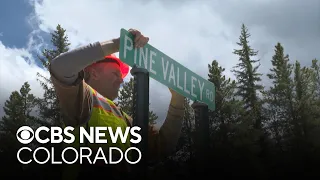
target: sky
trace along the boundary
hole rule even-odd
[[[98,41],[103,41],[120,36],[120,28],[133,28],[137,29],[150,38],[150,44],[191,70],[207,79],[208,66],[213,60],[217,60],[221,66],[226,69],[225,76],[235,79],[230,70],[238,61],[237,57],[232,53],[234,49],[238,49],[238,42],[242,22],[246,25],[251,35],[249,42],[251,47],[260,52],[257,57],[261,64],[259,71],[265,75],[269,70],[271,65],[270,61],[274,52],[274,47],[278,41],[284,46],[285,53],[289,55],[291,63],[298,60],[304,65],[309,65],[314,58],[320,59],[320,0],[244,0],[240,1],[234,0],[177,0],[173,1],[167,0],[94,0],[1,0],[0,12],[0,117],[4,115],[2,108],[12,91],[19,90],[23,83],[28,81],[31,86],[31,93],[41,97],[43,92],[36,76],[38,72],[49,77],[48,72],[40,67],[39,62],[36,55],[46,47],[50,46],[50,34],[59,23],[67,32],[71,45],[70,49]],[[151,79],[150,90],[150,108],[159,116],[158,123],[161,124],[165,118],[170,99],[170,92],[165,86]],[[268,81],[264,76],[263,85],[268,85]]]

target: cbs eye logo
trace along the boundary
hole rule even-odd
[[[29,144],[34,138],[34,133],[32,129],[28,126],[24,126],[20,127],[17,131],[16,136],[18,141],[23,144]]]

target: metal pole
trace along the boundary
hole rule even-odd
[[[148,70],[134,66],[130,72],[134,76],[134,80],[133,107],[133,126],[137,126],[141,128],[140,133],[142,139],[140,143],[131,145],[134,147],[137,147],[141,152],[141,159],[138,164],[133,165],[133,175],[140,179],[147,179],[147,163],[148,139],[149,112],[149,74]],[[137,161],[139,157],[139,153],[133,153],[133,161]],[[134,152],[136,151],[131,151]]]
[[[194,102],[192,105],[193,110],[194,108],[195,118],[196,137],[195,141],[196,151],[196,171],[199,175],[207,173],[206,169],[207,169],[208,165],[208,161],[207,161],[209,153],[208,151],[209,147],[209,124],[208,111],[208,107],[206,104],[198,102]]]

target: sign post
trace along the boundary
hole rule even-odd
[[[131,70],[131,73],[134,77],[133,103],[133,126],[139,126],[141,129],[140,134],[142,138],[140,143],[132,145],[140,150],[142,156],[140,162],[133,167],[134,173],[135,171],[134,177],[142,180],[147,178],[147,160],[146,158],[148,154],[148,136],[149,114],[149,72],[145,69],[134,66]],[[133,162],[139,158],[139,155],[133,152]]]
[[[203,103],[195,102],[191,105],[194,110],[195,116],[195,121],[196,137],[195,135],[196,155],[197,159],[196,160],[196,165],[195,170],[196,168],[196,173],[200,175],[200,174],[203,175],[207,173],[207,167],[211,165],[208,164],[209,146],[209,140],[210,142],[209,135],[209,125],[208,110],[208,106]]]
[[[199,165],[197,169],[200,170],[204,170],[206,157],[208,148],[209,132],[208,109],[215,111],[215,87],[213,83],[203,78],[182,65],[165,54],[149,44],[147,44],[141,48],[134,48],[134,39],[133,35],[124,29],[121,29],[120,42],[119,58],[130,66],[136,68],[147,70],[149,76],[146,80],[144,77],[144,81],[149,81],[149,77],[150,77],[175,91],[185,97],[186,97],[195,102],[193,107],[195,111],[196,131],[197,136],[196,140],[197,148],[197,161]],[[135,111],[139,111],[141,115],[140,117],[144,116],[146,109],[144,105],[143,108],[135,108]],[[143,125],[142,129],[147,130],[145,126],[145,120],[144,123],[140,120],[139,120]],[[141,94],[143,86],[139,96],[147,95],[149,97],[149,93]],[[145,135],[141,138],[148,138],[145,132],[143,131]],[[203,173],[203,171],[196,171],[199,173]],[[139,103],[137,100],[133,103]],[[143,83],[140,84],[146,84],[147,82]]]

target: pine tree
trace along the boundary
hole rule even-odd
[[[316,59],[313,59],[312,62],[312,66],[311,66],[315,73],[315,81],[317,90],[316,94],[317,92],[317,97],[320,102],[320,61]]]
[[[266,100],[268,104],[268,109],[266,114],[268,117],[271,131],[274,135],[276,140],[277,145],[280,146],[280,142],[283,136],[284,135],[289,133],[287,127],[289,123],[293,121],[295,117],[294,112],[293,89],[294,85],[291,76],[293,68],[293,65],[289,63],[289,55],[284,55],[284,49],[279,42],[275,47],[275,53],[271,60],[273,67],[269,70],[271,71],[267,76],[271,79],[273,84],[271,88],[266,93]]]
[[[38,77],[40,77],[39,81],[44,90],[44,98],[38,100],[40,116],[43,121],[42,123],[47,124],[47,126],[54,125],[61,125],[62,118],[59,106],[59,102],[58,100],[50,78],[48,78],[38,73]],[[37,56],[42,63],[44,67],[48,69],[51,61],[53,59],[62,53],[66,52],[70,49],[68,48],[70,44],[68,38],[66,34],[66,30],[59,25],[57,25],[56,30],[51,34],[52,38],[51,37],[51,42],[53,46],[53,49],[45,49],[41,52],[43,57]]]
[[[249,44],[250,34],[246,26],[242,24],[238,45],[241,47],[232,52],[239,57],[239,61],[232,70],[236,78],[236,86],[235,99],[242,99],[241,105],[239,121],[232,127],[232,137],[230,137],[232,144],[232,149],[228,148],[231,154],[238,154],[238,156],[246,157],[250,162],[249,167],[258,168],[254,171],[262,171],[261,164],[256,157],[257,156],[261,157],[265,156],[266,135],[262,125],[263,125],[264,119],[262,115],[263,110],[262,107],[262,99],[260,93],[263,93],[264,87],[260,83],[262,74],[257,72],[261,64],[255,65],[261,60],[254,60],[253,57],[258,55],[258,51],[255,51]],[[247,153],[241,154],[237,153],[242,151]]]
[[[316,80],[316,74],[312,68],[305,67],[301,67],[300,63],[296,60],[295,67],[294,81],[295,83],[295,96],[296,106],[295,110],[296,118],[293,123],[294,129],[294,134],[297,139],[302,139],[306,140],[309,136],[309,133],[312,129],[320,124],[318,117],[319,117],[319,106],[317,101],[315,100],[317,95],[316,92],[318,90],[315,82]]]
[[[246,26],[243,23],[241,29],[241,34],[239,38],[240,42],[236,43],[242,48],[237,50],[235,49],[233,53],[239,56],[239,63],[234,67],[232,71],[235,75],[237,79],[238,86],[237,87],[236,95],[242,98],[245,104],[244,108],[247,110],[246,120],[250,120],[249,119],[254,121],[254,126],[256,129],[260,129],[262,124],[261,119],[262,121],[261,112],[261,102],[258,96],[258,91],[263,92],[263,86],[259,84],[262,74],[257,72],[260,65],[254,66],[254,63],[257,63],[261,60],[253,60],[251,57],[258,55],[258,51],[256,51],[250,47],[248,39],[251,36]]]
[[[31,111],[35,109],[35,96],[29,92],[31,91],[29,83],[25,82],[21,87],[20,91],[16,91],[12,92],[8,100],[7,99],[3,108],[5,113],[0,122],[0,151],[2,155],[4,155],[1,159],[2,162],[6,162],[5,166],[3,166],[3,172],[8,174],[11,177],[17,176],[23,174],[23,168],[22,170],[23,165],[18,162],[16,158],[18,150],[22,147],[22,144],[17,140],[16,135],[17,130],[22,126],[33,126],[36,118],[31,115]]]
[[[129,78],[131,79],[127,82],[124,82],[124,83],[121,90],[120,89],[120,94],[118,98],[118,102],[117,103],[120,108],[130,116],[134,115],[133,114],[133,92],[134,88],[133,83],[134,79],[133,78]],[[155,124],[158,117],[152,110],[149,110],[149,123],[151,124]]]
[[[216,138],[220,142],[226,143],[228,139],[227,140],[227,135],[230,130],[230,125],[236,123],[239,119],[241,107],[238,100],[235,99],[235,93],[236,83],[234,80],[232,81],[224,75],[225,68],[221,67],[216,60],[213,60],[211,64],[208,64],[209,73],[208,76],[208,80],[214,84],[216,90],[215,101],[216,107],[215,111],[209,111],[209,116],[211,129],[211,133],[214,133]]]
[[[39,123],[43,126],[49,127],[54,126],[58,126],[62,127],[63,123],[63,117],[60,110],[59,101],[57,97],[56,93],[50,78],[45,77],[45,76],[38,73],[38,80],[44,90],[43,98],[38,98],[37,102],[39,109]],[[68,38],[66,34],[66,30],[59,25],[57,25],[56,29],[51,34],[51,42],[54,48],[50,49],[44,49],[42,52],[42,56],[37,55],[39,59],[42,63],[44,67],[48,70],[51,60],[52,60],[59,55],[68,51],[70,43],[69,44]],[[61,167],[48,164],[49,165],[36,167],[40,171],[47,173],[43,176],[54,177],[59,178],[59,172]],[[40,146],[45,147],[48,149],[55,148],[55,153],[54,155],[59,161],[60,159],[63,146],[60,142],[60,144],[47,144]],[[50,134],[43,134],[44,138],[49,138]]]
[[[174,160],[178,162],[185,161],[189,160],[193,155],[194,149],[193,145],[194,139],[195,126],[194,121],[194,113],[192,108],[190,104],[190,99],[186,98],[185,97],[184,106],[185,107],[184,114],[183,124],[182,126],[181,133],[176,149],[176,153],[172,156],[172,160]]]
[[[34,111],[35,105],[35,96],[32,94],[30,94],[31,88],[30,90],[30,85],[26,81],[21,88],[19,92],[14,90],[10,96],[8,101],[7,99],[3,108],[6,115],[2,117],[2,121],[0,121],[0,131],[15,135],[18,129],[22,126],[26,126],[26,125],[30,126],[34,124],[33,123],[35,119],[36,118],[30,115],[30,114],[33,109]]]
[[[314,98],[315,103],[318,110],[316,111],[319,112],[320,112],[320,61],[316,59],[313,59],[312,61],[312,65],[311,67],[314,73],[314,79],[313,77],[314,82],[314,86],[316,90]],[[319,113],[314,117],[317,118],[319,121],[320,119],[320,113]]]
[[[124,82],[121,90],[120,91],[120,95],[118,97],[118,102],[117,102],[119,107],[130,116],[134,115],[133,114],[133,107],[132,109],[133,101],[133,90],[134,86],[133,81],[135,79],[131,78],[130,79],[128,82]]]
[[[312,111],[308,113],[314,112],[313,113],[311,117],[313,117],[313,123],[311,123],[311,127],[309,131],[309,139],[310,141],[315,147],[320,148],[319,138],[320,136],[320,130],[319,126],[317,126],[320,121],[320,61],[316,59],[313,59],[312,62],[311,69],[313,72],[313,81],[315,92],[312,97],[312,100],[310,101],[314,102],[312,107]]]

